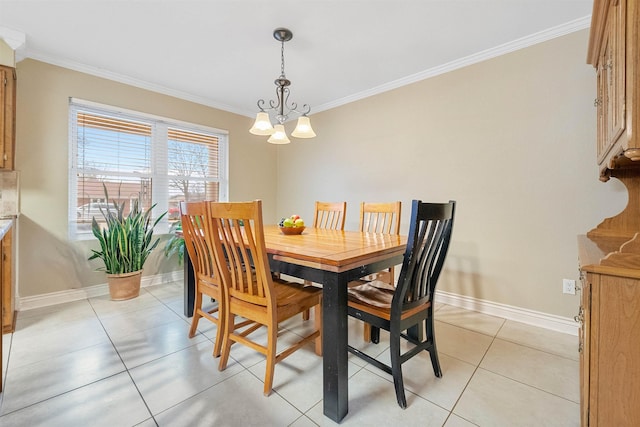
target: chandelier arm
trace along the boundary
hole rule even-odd
[[[257,105],[260,110],[260,112],[265,112],[264,106],[265,102],[263,99],[259,99],[257,102]]]
[[[293,113],[298,113],[297,107],[297,103],[295,102],[289,102],[289,96],[287,96],[285,105],[288,111],[288,113],[295,112]]]
[[[269,103],[270,107],[269,110],[278,110],[280,105],[280,103],[278,102],[273,101],[275,100],[270,100]]]

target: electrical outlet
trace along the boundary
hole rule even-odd
[[[569,279],[563,279],[563,292],[564,294],[568,294],[575,295],[576,293],[576,289],[575,280]]]

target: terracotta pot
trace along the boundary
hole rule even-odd
[[[116,274],[107,274],[107,280],[109,287],[110,295],[112,300],[125,300],[134,298],[139,295],[142,275],[142,270],[130,273]]]

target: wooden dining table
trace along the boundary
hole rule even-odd
[[[340,422],[348,413],[347,286],[348,282],[396,265],[401,264],[406,245],[406,236],[360,232],[306,228],[301,235],[284,235],[277,225],[266,225],[263,230],[271,271],[322,284],[323,288],[323,414],[336,422]],[[187,258],[185,264],[185,315],[191,317],[193,313],[194,289],[193,271]]]

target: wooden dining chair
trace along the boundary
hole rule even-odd
[[[373,281],[348,289],[348,315],[365,321],[390,333],[390,366],[351,346],[347,346],[350,352],[393,376],[397,400],[400,408],[407,408],[403,381],[402,364],[423,351],[428,351],[434,372],[437,377],[442,376],[436,345],[433,315],[435,288],[446,257],[451,237],[455,210],[455,201],[444,203],[425,203],[413,200],[409,235],[397,286],[391,289],[385,282]],[[419,337],[416,331],[426,321],[426,338]],[[401,352],[401,340],[405,340],[410,347],[406,352]]]
[[[228,362],[232,345],[238,343],[249,347],[265,355],[267,360],[264,384],[264,396],[271,394],[275,365],[308,343],[315,341],[315,353],[322,355],[322,342],[321,289],[288,282],[272,277],[265,247],[261,200],[251,202],[238,202],[232,203],[208,202],[207,240],[211,242],[216,262],[220,271],[224,289],[225,325],[219,370],[224,370]],[[315,308],[315,327],[313,331],[287,348],[276,354],[276,349],[279,323],[310,308]],[[267,329],[267,345],[252,338],[251,334],[263,327]],[[234,325],[235,316],[254,321],[253,325],[241,328]]]
[[[361,202],[360,207],[360,213],[359,230],[365,232],[379,234],[391,234],[400,235],[401,201],[391,202],[378,203],[372,202]],[[395,285],[395,268],[392,267],[363,278],[363,280],[368,281],[377,280],[388,284],[393,288]],[[372,338],[371,324],[364,322],[364,331],[363,338],[365,342],[370,342]],[[361,280],[356,282],[351,282],[349,286],[356,286],[361,284]],[[374,340],[376,342],[379,332],[376,330]]]
[[[325,202],[315,201],[315,209],[313,223],[313,227],[316,228],[338,230],[344,230],[344,226],[346,217],[346,202]]]
[[[195,336],[200,318],[204,317],[214,323],[217,327],[213,353],[214,358],[220,356],[222,341],[222,333],[224,329],[224,317],[221,312],[222,290],[220,278],[215,265],[212,251],[205,238],[204,228],[207,217],[206,202],[180,202],[180,209],[185,247],[193,266],[195,282],[195,296],[193,316],[189,333],[190,338]],[[203,294],[216,300],[217,304],[209,309],[203,308]]]
[[[344,226],[346,218],[346,202],[324,202],[316,201],[313,222],[313,227],[317,228],[335,230],[344,230]],[[308,310],[302,313],[302,317],[305,321],[310,318],[310,314]],[[305,279],[305,285],[310,285],[313,283]]]

